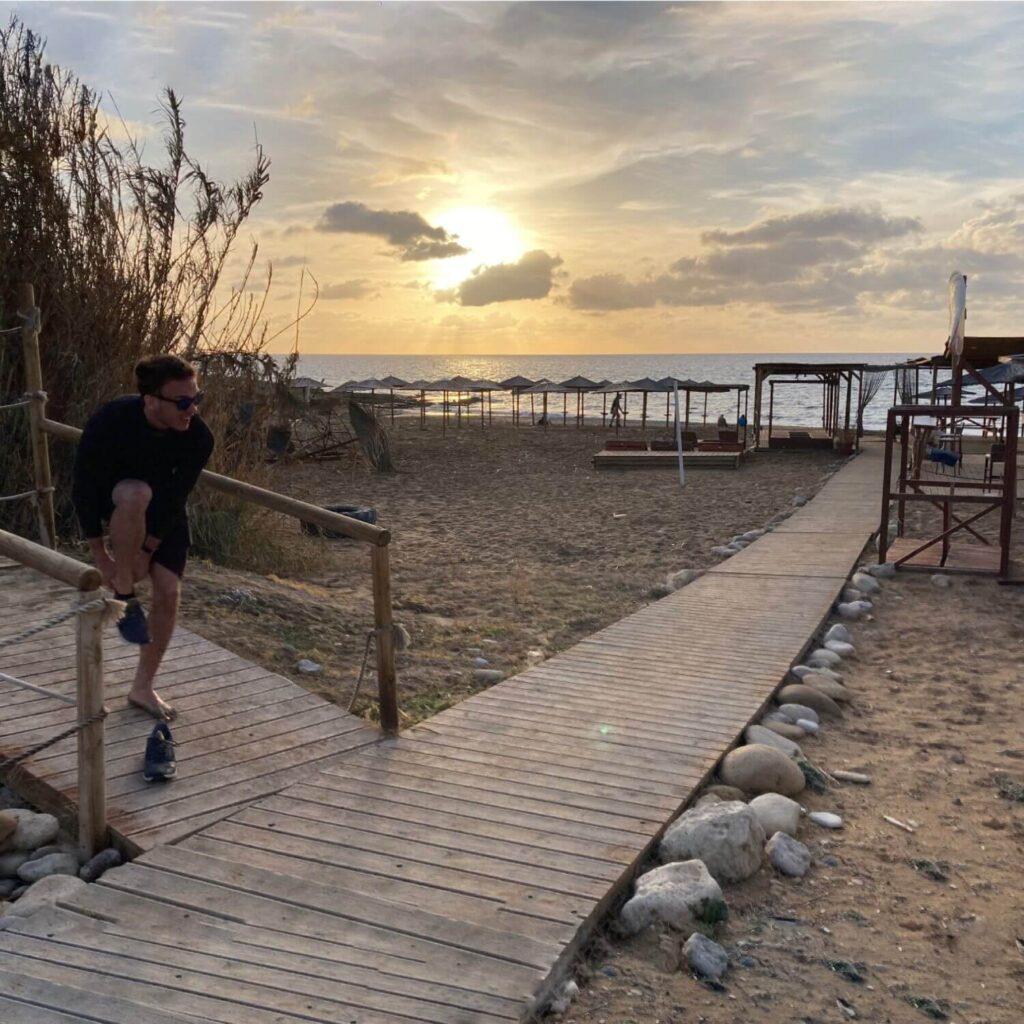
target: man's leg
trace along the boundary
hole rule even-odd
[[[115,567],[113,580],[116,593],[122,595],[133,593],[135,564],[146,536],[146,512],[152,497],[152,491],[148,484],[139,480],[126,479],[119,482],[113,489],[112,496],[114,507],[110,520],[109,532]]]
[[[141,647],[139,662],[134,681],[128,696],[129,701],[152,711],[173,712],[154,690],[154,680],[173,633],[180,596],[180,579],[174,572],[162,565],[154,562],[149,569],[152,583],[152,595],[149,627],[151,642]]]

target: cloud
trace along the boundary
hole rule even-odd
[[[400,259],[416,261],[465,255],[470,251],[462,246],[442,227],[431,226],[420,214],[410,211],[373,210],[362,203],[352,201],[333,204],[326,209],[316,227],[321,232],[364,234],[381,237],[397,249]]]
[[[378,294],[376,285],[366,279],[353,279],[326,286],[319,291],[319,298],[327,300],[336,300],[359,299]]]
[[[527,299],[534,300],[547,297],[553,286],[553,279],[556,269],[564,263],[560,256],[552,256],[542,250],[535,250],[524,254],[516,263],[503,263],[479,268],[455,288],[434,293],[437,300],[457,303],[463,306],[484,306],[492,303]]]
[[[819,207],[791,215],[769,217],[740,230],[711,229],[700,234],[705,251],[697,256],[685,256],[672,263],[666,272],[631,281],[619,273],[601,274],[574,280],[564,301],[574,308],[592,311],[608,311],[657,306],[705,306],[738,303],[766,304],[780,311],[813,310],[850,313],[882,256],[882,245],[924,230],[919,218],[888,216],[877,207]]]
[[[815,239],[838,238],[856,242],[875,242],[923,230],[921,220],[910,217],[888,217],[880,210],[861,207],[829,207],[796,214],[769,218],[742,230],[730,232],[718,229],[704,232],[700,237],[703,243],[730,246],[764,243],[769,244],[792,239]]]
[[[470,251],[453,240],[443,241],[425,241],[421,240],[410,244],[403,250],[400,257],[402,261],[419,261],[465,255]]]

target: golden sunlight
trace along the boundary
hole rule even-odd
[[[455,287],[479,266],[517,261],[528,248],[521,233],[505,214],[496,209],[487,207],[460,207],[444,211],[429,218],[431,223],[441,226],[451,235],[458,236],[459,243],[470,251],[467,255],[434,261],[434,287],[440,289]]]

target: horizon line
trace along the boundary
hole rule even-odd
[[[567,352],[555,353],[438,353],[431,354],[407,352],[377,353],[328,352],[298,352],[299,357],[338,356],[353,358],[497,358],[515,358],[519,359],[538,358],[620,358],[710,356],[750,357],[787,355],[798,356],[827,355],[852,356],[878,356],[911,353],[928,353],[932,349],[899,349],[868,352],[854,352],[832,351],[824,353],[813,350],[766,352],[699,352],[599,353],[591,354]],[[291,356],[291,352],[268,352],[272,356]]]

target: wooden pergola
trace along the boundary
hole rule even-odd
[[[831,449],[840,430],[859,448],[859,439],[855,426],[851,429],[851,414],[853,410],[853,391],[855,384],[859,395],[863,387],[863,375],[866,370],[881,369],[858,363],[787,362],[755,364],[753,426],[755,449],[761,451],[773,448],[802,450]],[[821,388],[822,410],[820,427],[780,431],[773,430],[775,390],[777,386],[816,386]],[[763,437],[762,405],[765,382],[769,388],[767,427]]]

